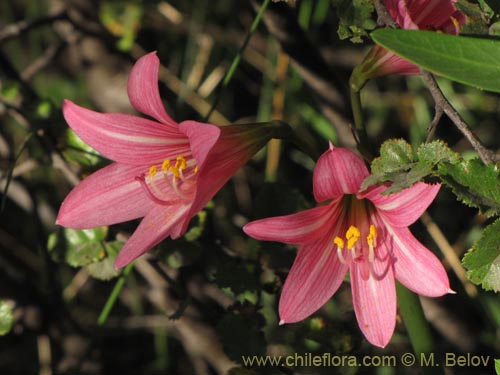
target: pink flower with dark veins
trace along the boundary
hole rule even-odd
[[[453,34],[458,34],[460,26],[466,22],[466,16],[455,8],[456,0],[384,0],[385,5],[390,14],[402,29],[429,30]],[[366,79],[370,79],[391,74],[401,74],[405,75],[416,74],[420,73],[420,68],[389,51],[380,46],[376,45],[369,52],[360,65],[356,69],[360,75]]]
[[[396,300],[395,279],[414,292],[423,296],[435,297],[454,292],[450,289],[447,275],[438,258],[412,235],[408,226],[415,222],[432,202],[440,189],[440,185],[430,185],[420,182],[405,190],[391,195],[381,195],[387,186],[372,187],[360,193],[361,183],[370,174],[362,159],[350,150],[331,146],[318,160],[313,176],[313,190],[316,201],[325,204],[299,213],[254,221],[243,227],[245,233],[259,240],[276,241],[299,246],[298,254],[283,287],[279,304],[280,324],[297,322],[306,318],[323,306],[337,290],[349,271],[354,309],[360,329],[371,344],[383,347],[387,345],[394,331],[396,318]]]
[[[223,127],[192,121],[177,123],[166,113],[159,94],[158,82],[159,60],[154,52],[140,58],[133,67],[128,80],[128,95],[132,105],[139,111],[153,119],[118,113],[104,114],[85,109],[66,99],[63,103],[63,114],[70,127],[89,145],[114,162],[94,173],[77,185],[61,204],[56,224],[77,229],[82,229],[114,224],[143,217],[141,223],[119,253],[114,266],[120,269],[169,236],[174,239],[184,234],[192,217],[198,213],[239,168],[243,166],[268,140],[286,130],[273,124],[232,125]]]

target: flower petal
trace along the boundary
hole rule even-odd
[[[364,335],[371,344],[381,347],[385,347],[391,339],[395,328],[396,316],[396,294],[393,268],[391,259],[386,257],[385,249],[380,246],[377,248],[380,250],[372,264],[372,272],[367,273],[365,268],[369,264],[366,260],[358,263],[356,262],[351,263],[350,271],[352,295],[354,308],[359,326]]]
[[[451,0],[421,0],[411,2],[408,7],[408,11],[414,22],[418,25],[420,29],[441,29],[441,26],[449,21],[451,17],[457,10]]]
[[[324,226],[336,221],[339,214],[338,209],[338,203],[331,204],[314,208],[297,213],[289,215],[268,218],[254,221],[249,223],[243,227],[243,231],[248,235],[259,240],[281,242],[291,244],[299,244],[309,242],[315,242],[319,235],[318,231],[325,233]]]
[[[332,296],[337,290],[341,284],[347,271],[347,266],[341,263],[339,260],[333,244],[329,238],[327,236],[312,244],[307,244],[300,248],[291,270],[287,278],[283,288],[279,304],[280,324],[297,322],[306,318],[323,306]]]
[[[379,214],[384,217],[387,223],[395,227],[407,227],[415,222],[424,212],[434,200],[440,189],[441,185],[437,184],[431,185],[419,182],[401,192],[388,195],[382,195],[381,192],[385,190],[388,186],[380,186],[369,189],[365,192],[358,194],[358,198],[366,198],[373,202],[376,207]]]
[[[114,268],[122,268],[149,250],[169,236],[173,239],[178,238],[181,234],[180,229],[184,221],[184,217],[189,209],[189,205],[183,205],[182,204],[169,206],[155,206],[144,218],[133,234],[120,251],[115,261]]]
[[[86,109],[75,104],[66,99],[63,103],[63,113],[66,120],[72,129],[87,143],[108,158],[123,163],[137,165],[160,163],[165,159],[190,152],[188,139],[178,130],[166,127],[159,123],[139,117],[117,113],[105,114]]]
[[[385,242],[390,241],[387,245],[393,248],[395,259],[394,267],[396,279],[409,289],[420,295],[430,297],[437,297],[449,293],[454,293],[450,288],[447,274],[442,264],[436,256],[416,239],[407,228],[394,228],[387,224],[386,228],[388,235]]]
[[[129,76],[127,89],[129,98],[133,106],[139,111],[154,118],[160,122],[169,125],[173,128],[177,128],[177,124],[166,112],[159,93],[158,81],[158,77],[160,62],[155,52],[151,52],[137,60],[132,69]]]
[[[221,132],[220,128],[214,125],[188,120],[179,124],[179,129],[189,140],[192,154],[195,159],[200,170],[203,170],[205,162],[209,153],[219,139]]]
[[[89,176],[77,185],[64,200],[59,211],[56,223],[63,226],[78,229],[92,228],[97,226],[108,225],[126,221],[145,216],[153,207],[153,203],[144,193],[139,183],[133,179],[144,170],[140,167],[113,163]]]
[[[362,182],[369,174],[366,166],[361,158],[353,152],[344,148],[335,148],[330,145],[330,149],[323,154],[319,159],[314,170],[313,177],[313,188],[316,201],[321,202],[330,199],[336,200],[345,194],[355,194],[359,189]]]

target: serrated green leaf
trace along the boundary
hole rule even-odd
[[[2,336],[8,334],[12,328],[14,321],[13,313],[12,310],[5,300],[0,300],[0,336]]]
[[[408,144],[404,139],[393,139],[384,142],[381,147],[379,157],[373,160],[371,167],[373,174],[381,174],[391,172],[404,170],[406,166],[414,161],[414,155],[410,144]]]
[[[335,9],[335,13],[338,15],[339,21],[338,34],[340,39],[345,39],[350,38],[351,42],[358,43],[362,42],[362,37],[367,36],[367,30],[373,30],[376,25],[372,17],[374,6],[372,0],[332,0],[332,5]]]
[[[452,164],[458,163],[461,157],[455,152],[450,149],[444,142],[438,140],[430,142],[421,144],[418,148],[416,152],[418,160],[432,165],[435,165],[443,161],[446,161]]]
[[[411,145],[402,139],[386,141],[381,147],[380,156],[373,161],[371,168],[373,173],[362,182],[361,191],[369,187],[369,186],[388,182],[392,183],[382,194],[386,195],[396,193],[410,187],[417,182],[421,181],[430,176],[435,176],[438,165],[444,163],[454,164],[460,161],[459,155],[453,151],[442,141],[435,141],[421,144],[414,155]]]
[[[475,284],[480,285],[486,290],[500,291],[500,219],[497,219],[494,223],[490,224],[483,232],[481,237],[465,255],[462,262],[467,271],[467,276],[469,280]]]
[[[500,76],[500,40],[496,39],[464,36],[458,36],[442,33],[417,30],[405,30],[381,29],[372,32],[371,36],[375,42],[411,62],[425,69],[455,81],[478,88],[495,92],[500,92],[500,80],[496,79]]]
[[[417,163],[413,163],[408,171],[399,173],[390,173],[385,175],[384,178],[388,181],[392,181],[392,183],[387,189],[382,192],[383,195],[387,195],[399,192],[414,185],[416,182],[420,181],[425,177],[431,174],[433,170],[431,165],[422,161]]]
[[[488,216],[500,213],[500,178],[498,169],[494,164],[484,165],[479,159],[471,159],[457,164],[441,163],[438,168],[438,172],[443,182],[450,187],[459,200],[469,206],[477,208],[484,214]]]

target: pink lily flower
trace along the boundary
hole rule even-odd
[[[391,16],[398,24],[402,29],[426,30],[430,30],[452,34],[458,34],[460,25],[466,23],[466,16],[455,8],[456,0],[384,0],[385,5]],[[355,68],[358,70],[357,74],[361,75],[365,80],[391,74],[401,74],[406,75],[419,74],[420,70],[417,66],[399,57],[380,46],[376,45],[369,52],[359,67]]]
[[[159,59],[154,52],[140,58],[132,68],[128,82],[128,95],[133,106],[139,111],[153,118],[154,120],[118,113],[103,114],[80,107],[68,100],[63,101],[63,114],[70,127],[87,143],[103,155],[115,162],[94,173],[77,185],[64,200],[60,208],[56,223],[66,227],[81,229],[113,224],[143,217],[141,223],[119,253],[115,262],[115,267],[122,268],[169,236],[174,239],[184,234],[192,217],[197,214],[240,167],[244,165],[261,147],[281,129],[267,125],[234,125],[222,127],[191,121],[177,123],[169,117],[164,108],[159,93],[158,83]]]
[[[373,187],[360,193],[360,186],[369,173],[362,159],[350,150],[330,145],[330,149],[323,154],[318,161],[313,174],[313,190],[316,201],[328,203],[305,211],[289,215],[262,219],[247,224],[243,229],[247,234],[259,240],[275,241],[299,245],[299,251],[283,287],[279,304],[280,324],[297,322],[308,317],[326,303],[338,289],[349,270],[354,309],[359,326],[368,341],[375,346],[386,347],[395,329],[396,313],[396,300],[395,279],[414,292],[424,296],[435,297],[454,292],[450,289],[447,274],[437,257],[420,243],[407,228],[421,215],[434,199],[441,185],[416,184],[408,189],[388,196],[380,194],[387,186]]]

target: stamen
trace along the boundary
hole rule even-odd
[[[346,264],[348,263],[344,257],[343,258],[342,251],[344,247],[344,241],[340,237],[336,237],[333,239],[333,243],[337,246],[337,254],[339,259],[341,263]]]
[[[170,161],[171,160],[167,159],[163,161],[161,168],[162,171],[168,171],[170,167]]]
[[[185,170],[187,167],[185,158],[182,156],[178,156],[176,160],[176,162],[175,167],[182,170]]]
[[[347,247],[350,251],[352,249],[359,239],[361,235],[360,230],[356,227],[351,225],[348,229],[346,233],[346,239],[348,240]]]
[[[343,249],[344,247],[344,243],[343,239],[339,238],[341,237],[338,237],[338,236],[334,238],[333,241],[334,244],[337,245],[338,248]]]
[[[370,225],[369,233],[367,237],[366,237],[369,249],[368,258],[368,260],[371,264],[374,260],[374,256],[375,256],[374,252],[374,248],[376,245],[376,239],[377,233],[376,228],[374,225]]]
[[[190,172],[187,171],[188,167],[188,162],[184,156],[180,155],[176,157],[175,164],[171,164],[171,159],[165,159],[161,165],[152,165],[149,169],[148,173],[135,177],[135,180],[139,181],[146,194],[155,202],[159,204],[166,205],[178,202],[180,197],[181,200],[190,200],[192,197],[192,188],[196,183],[196,178],[191,179],[198,171],[198,167],[194,159],[190,160],[190,167],[193,167]],[[165,183],[167,184],[166,191],[159,186],[157,176],[159,172]],[[163,197],[170,197],[171,189],[175,192],[174,200],[163,199]]]
[[[161,205],[171,205],[179,201],[177,200],[164,200],[157,197],[152,193],[148,186],[148,185],[145,180],[145,176],[143,175],[142,177],[136,176],[135,179],[136,181],[140,182],[141,185],[146,194],[148,195],[150,199],[157,203]]]
[[[150,167],[149,172],[149,176],[152,181],[153,177],[157,174],[157,169],[156,165],[154,165]]]

